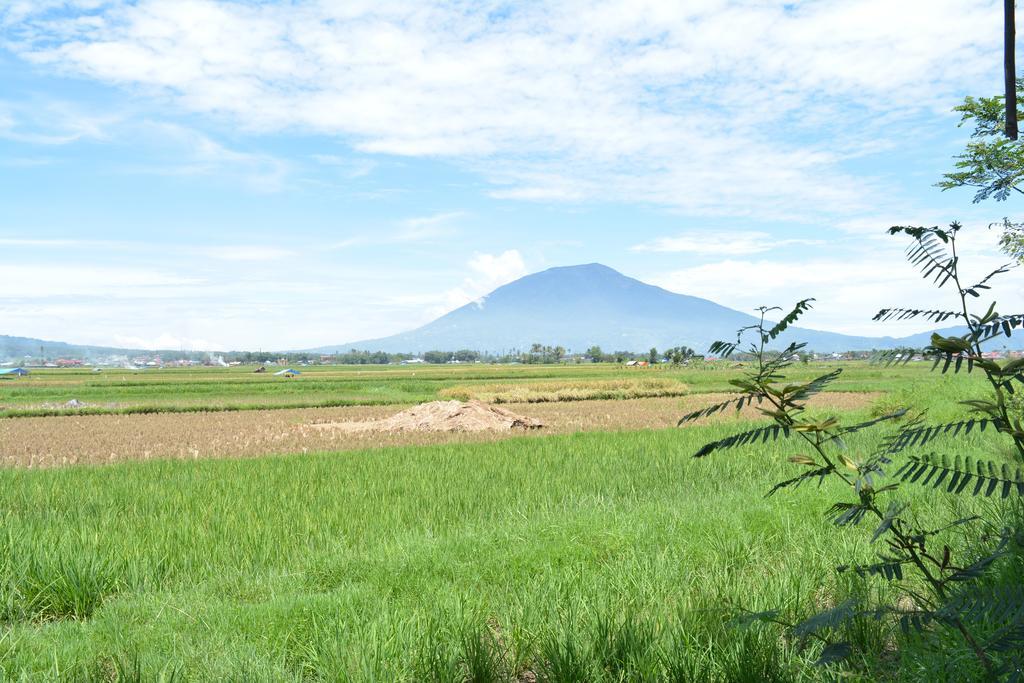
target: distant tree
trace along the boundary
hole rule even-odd
[[[695,351],[686,345],[671,348],[665,352],[665,357],[674,365],[679,365],[686,362],[697,355]]]
[[[602,362],[604,355],[600,346],[594,345],[585,351],[585,356],[593,362]]]
[[[433,351],[429,351],[423,354],[424,361],[435,364],[443,364],[448,362],[453,359],[454,354],[452,352],[440,351],[435,350]]]
[[[653,347],[649,350],[648,357],[648,362],[652,365],[657,363],[659,358],[657,349]]]

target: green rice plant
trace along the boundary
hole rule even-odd
[[[33,618],[44,620],[67,619],[88,619],[106,598],[117,592],[122,585],[118,570],[109,563],[89,556],[71,558],[58,556],[54,559],[40,560],[34,557],[29,561],[19,587],[24,603],[24,611]]]
[[[588,683],[596,679],[595,664],[591,653],[581,634],[570,629],[560,634],[549,636],[543,643],[539,653],[538,680],[548,683]]]
[[[459,657],[450,634],[444,635],[435,628],[429,631],[422,641],[413,666],[413,670],[415,679],[429,683],[440,683],[459,680],[460,674],[460,666]]]
[[[490,627],[482,627],[464,626],[459,639],[460,648],[457,659],[458,667],[461,674],[459,680],[469,683],[493,683],[509,680],[510,676],[509,655],[508,650]]]
[[[602,613],[597,618],[594,626],[595,636],[592,648],[593,656],[597,663],[611,680],[629,680],[635,677],[644,664],[649,664],[649,655],[656,641],[653,622],[639,618],[630,612],[619,614]]]
[[[31,548],[26,553],[23,549],[28,545],[26,537],[8,529],[6,539],[0,543],[0,623],[9,623],[27,620],[49,621],[67,619],[81,620],[89,618],[104,601],[125,587],[124,566],[92,554],[67,553],[44,548]]]

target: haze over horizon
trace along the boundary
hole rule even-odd
[[[806,328],[869,336],[911,334],[931,327],[926,323],[879,327],[870,318],[882,306],[944,307],[945,301],[903,259],[904,242],[884,235],[888,225],[963,222],[970,230],[964,262],[979,276],[1004,262],[988,224],[1014,213],[1019,200],[973,204],[970,190],[941,192],[934,186],[970,134],[951,111],[965,96],[1000,93],[1002,14],[998,1],[792,2],[480,2],[468,8],[441,2],[249,3],[208,0],[13,0],[0,9],[0,243],[0,334],[136,348],[305,348],[387,336],[419,326],[524,275],[554,266],[599,262],[639,280],[743,311],[815,296],[818,306],[800,322]],[[994,297],[1021,301],[1024,272],[1005,277]]]

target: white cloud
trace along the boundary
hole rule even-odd
[[[394,242],[412,242],[438,238],[451,235],[454,231],[451,223],[467,214],[463,211],[453,211],[406,219],[400,222],[400,229],[387,240]]]
[[[0,291],[5,299],[33,299],[60,296],[105,296],[113,299],[128,298],[154,298],[179,296],[181,288],[194,287],[205,283],[201,278],[157,271],[139,267],[113,267],[43,264],[18,264],[5,264],[0,270]]]
[[[472,302],[481,306],[485,305],[484,297],[495,289],[527,274],[528,272],[522,256],[518,250],[513,249],[497,254],[478,253],[466,264],[472,273],[465,278],[460,286],[448,290],[445,294],[443,304],[427,308],[427,316],[431,319]]]
[[[769,233],[757,231],[724,231],[694,231],[675,237],[663,237],[630,247],[634,251],[688,253],[703,255],[715,254],[720,255],[745,255],[759,253],[787,246],[800,245],[813,245],[822,244],[821,240],[773,238]]]
[[[349,249],[354,247],[378,245],[391,245],[431,241],[453,235],[456,231],[452,223],[468,214],[462,211],[449,211],[430,215],[409,218],[398,221],[394,230],[380,232],[374,235],[365,234],[357,235],[326,244],[321,248],[326,251],[335,251]]]
[[[87,240],[69,239],[47,239],[25,238],[0,238],[0,246],[13,247],[61,248],[91,246],[98,243]]]
[[[102,114],[88,113],[64,101],[48,100],[44,101],[16,102],[0,101],[0,138],[29,144],[49,146],[60,146],[83,140],[109,140],[109,129],[123,119],[123,115],[106,113]]]
[[[893,239],[889,244],[879,244],[846,258],[831,257],[802,260],[751,260],[729,259],[678,270],[650,278],[652,283],[673,291],[709,299],[732,308],[749,312],[761,305],[786,307],[803,298],[815,297],[815,309],[801,319],[801,326],[851,334],[870,336],[899,336],[933,328],[928,322],[872,323],[872,318],[881,308],[902,307],[944,310],[957,307],[958,300],[952,289],[937,290],[906,262],[903,253],[904,241]],[[973,282],[1006,262],[995,250],[986,246],[991,236],[981,231],[973,231],[970,237],[980,244],[970,247],[971,240],[965,240],[961,253],[964,272]],[[1002,303],[1002,308],[1011,307],[1024,298],[1024,270],[1016,269],[996,280],[991,294],[979,300],[988,303],[992,298]]]
[[[365,159],[351,158],[328,154],[314,154],[310,157],[320,165],[337,168],[345,178],[352,179],[360,178],[368,175],[374,171],[378,165],[376,161]]]
[[[298,253],[293,250],[276,247],[262,246],[239,245],[231,246],[208,247],[196,249],[197,253],[210,258],[228,261],[275,261],[294,257]]]
[[[163,147],[156,150],[171,158],[148,164],[135,170],[159,175],[195,175],[223,177],[234,176],[255,190],[262,192],[275,192],[281,189],[290,170],[289,162],[265,153],[242,152],[225,146],[200,131],[184,126],[162,122],[147,121],[136,130],[126,131],[125,138],[139,137],[148,146]]]
[[[469,261],[469,266],[473,271],[478,283],[482,282],[484,287],[493,288],[523,276],[527,271],[522,257],[519,251],[512,249],[497,255],[487,254],[477,254]]]
[[[178,350],[193,351],[208,351],[227,350],[224,344],[204,339],[183,338],[168,333],[164,333],[153,337],[145,337],[118,335],[114,335],[112,344],[119,348]]]
[[[1001,15],[994,0],[855,0],[829,3],[707,0],[688,3],[624,0],[505,4],[495,1],[466,6],[438,2],[222,3],[206,0],[112,2],[92,12],[58,17],[20,5],[6,16],[13,51],[36,64],[167,98],[183,110],[221,117],[251,131],[305,131],[336,136],[363,152],[456,158],[495,182],[494,196],[545,201],[597,199],[651,202],[697,213],[791,217],[864,210],[891,196],[882,183],[852,176],[841,162],[915,131],[908,118],[913,111],[946,111],[965,93],[996,86]]]

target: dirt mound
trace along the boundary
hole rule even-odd
[[[475,401],[464,402],[453,400],[424,403],[398,413],[388,418],[367,421],[322,423],[307,425],[313,429],[358,432],[370,431],[379,432],[414,431],[460,432],[498,431],[541,428],[543,424],[537,421],[494,406]]]

